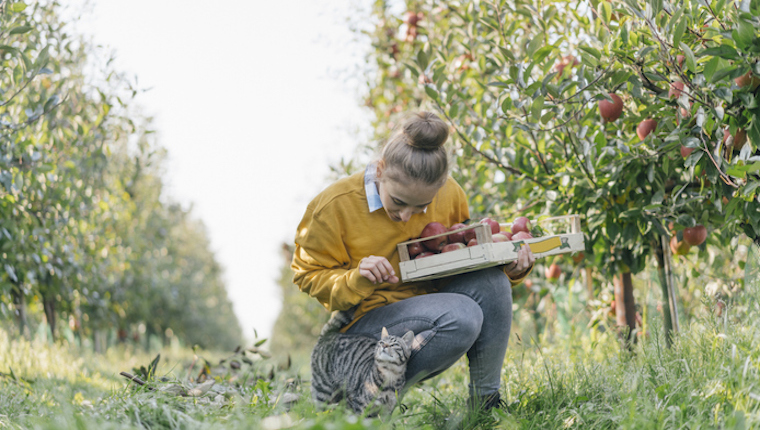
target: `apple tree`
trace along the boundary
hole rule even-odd
[[[631,276],[656,262],[666,298],[669,254],[688,252],[694,228],[704,225],[708,243],[720,246],[741,233],[760,243],[760,207],[758,202],[760,121],[757,91],[760,75],[760,3],[748,0],[736,2],[695,0],[556,1],[540,2],[494,0],[451,2],[408,0],[402,10],[397,3],[375,1],[376,28],[368,31],[375,49],[376,79],[369,84],[368,104],[376,111],[379,127],[399,112],[420,107],[437,110],[450,123],[457,147],[458,179],[470,194],[475,211],[502,213],[507,218],[521,212],[535,216],[575,213],[582,215],[587,238],[586,261],[615,284],[618,325],[636,327]],[[665,327],[672,327],[671,314],[665,311]]]

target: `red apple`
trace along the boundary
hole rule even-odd
[[[612,102],[605,100],[599,100],[598,105],[599,111],[603,119],[607,122],[612,122],[616,120],[621,116],[623,109],[623,101],[618,95],[614,94],[609,94],[610,98],[614,101]]]
[[[486,224],[490,226],[492,234],[495,234],[500,232],[500,226],[498,222],[489,218],[485,218],[480,221],[481,224]]]
[[[420,20],[424,17],[423,13],[419,12],[408,11],[407,14],[406,19],[406,23],[410,26],[416,26]]]
[[[465,235],[466,231],[460,231],[462,232],[453,233],[448,236],[448,242],[453,243],[458,242],[465,243]],[[453,231],[461,229],[467,227],[467,225],[460,223],[456,223],[450,227],[448,231]]]
[[[498,233],[491,236],[494,243],[511,241],[512,239],[510,234],[508,237],[508,233]]]
[[[428,251],[424,251],[415,257],[415,259],[418,259],[427,257],[432,255],[436,255],[435,253]]]
[[[545,269],[545,275],[548,279],[553,280],[559,279],[560,276],[562,272],[560,267],[555,263],[553,263]]]
[[[691,246],[697,246],[702,244],[705,240],[707,236],[707,230],[703,225],[699,224],[694,227],[688,227],[683,230],[683,241]]]
[[[513,222],[511,228],[511,232],[514,234],[520,232],[526,232],[530,233],[531,228],[531,224],[530,220],[526,217],[520,217],[516,218]]]
[[[519,232],[513,234],[512,239],[512,241],[522,240],[534,238],[530,232],[522,231],[517,231]]]
[[[750,86],[750,89],[753,90],[760,84],[760,77],[757,77],[752,74],[752,70],[746,73],[746,74],[736,78],[734,80],[738,87],[743,87]]]
[[[467,247],[469,247],[473,246],[478,245],[477,239],[475,238],[471,238],[467,243]]]
[[[668,94],[669,98],[679,98],[683,91],[684,87],[684,83],[682,82],[672,82]]]
[[[585,257],[585,254],[582,250],[581,252],[575,253],[572,257],[573,262],[577,264],[578,264],[583,261]]]
[[[681,145],[680,150],[680,152],[683,158],[687,158],[696,148],[684,147],[686,146]]]
[[[657,125],[657,120],[651,118],[642,121],[638,126],[636,131],[638,136],[643,141],[650,133],[656,129]]]
[[[691,245],[690,245],[684,241],[679,241],[676,235],[671,237],[670,246],[671,250],[674,255],[684,255],[688,253],[690,249]]]
[[[407,247],[410,257],[413,258],[418,255],[424,251],[424,248],[421,242],[414,242],[416,243],[409,244]]]
[[[438,222],[431,222],[424,227],[420,236],[422,238],[434,236],[440,234],[446,233],[448,230],[444,225]],[[441,248],[446,245],[447,241],[446,236],[441,236],[436,238],[421,242],[426,249],[433,252],[440,252]]]
[[[449,252],[458,250],[466,248],[466,245],[463,243],[458,242],[454,243],[450,243],[446,245],[441,249],[441,253]]]
[[[554,70],[557,74],[561,76],[566,66],[575,66],[580,64],[579,60],[572,55],[566,55],[561,58],[554,66]]]
[[[733,137],[733,141],[732,145],[734,150],[739,150],[743,147],[747,140],[746,131],[743,129],[738,129],[736,133]],[[723,143],[725,144],[730,136],[731,136],[730,132],[727,127],[724,131]]]

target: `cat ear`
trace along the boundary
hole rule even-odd
[[[388,331],[387,331],[386,327],[383,327],[381,333],[381,339],[384,339],[388,337],[389,335]]]
[[[412,347],[415,337],[414,333],[410,330],[403,335],[402,340],[410,347]]]

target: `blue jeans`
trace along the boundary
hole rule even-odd
[[[347,333],[362,334],[379,338],[382,328],[386,327],[390,334],[400,336],[411,329],[415,334],[414,350],[408,364],[406,374],[407,384],[404,390],[416,382],[438,375],[466,354],[469,362],[470,378],[469,391],[471,396],[484,396],[497,392],[511,328],[512,314],[511,284],[508,277],[498,268],[491,268],[449,277],[440,282],[439,292],[413,297],[371,310],[348,329]]]

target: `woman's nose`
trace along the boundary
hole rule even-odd
[[[413,213],[412,209],[410,208],[406,208],[400,212],[400,216],[402,220],[402,221],[407,222],[411,217]]]

